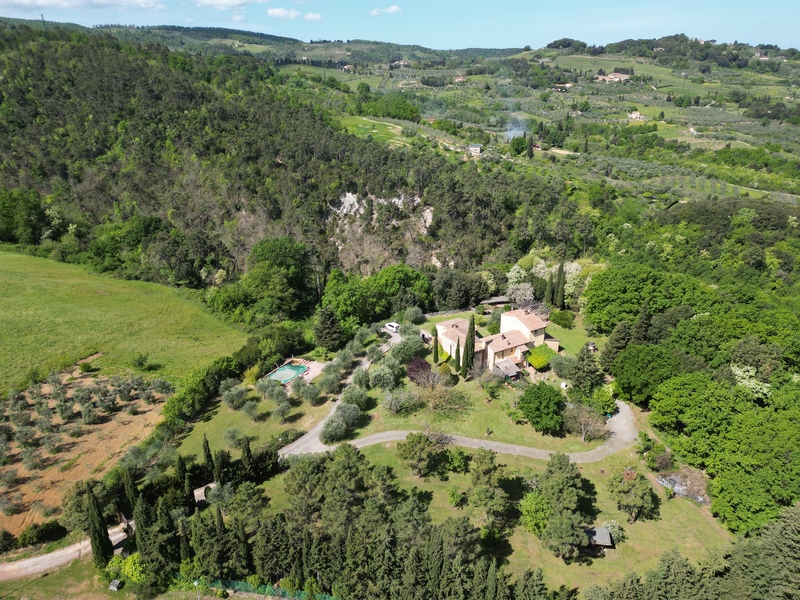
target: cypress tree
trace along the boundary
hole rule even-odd
[[[190,543],[190,536],[191,534],[187,526],[187,522],[185,519],[180,521],[178,529],[179,539],[179,547],[180,559],[182,563],[191,560],[194,556]]]
[[[122,470],[122,479],[125,497],[132,511],[135,506],[138,495],[138,489],[136,486],[132,467],[127,467]]]
[[[461,368],[461,374],[466,379],[474,359],[475,339],[475,326],[474,315],[471,315],[465,344],[463,364]]]
[[[213,479],[217,484],[221,486],[227,483],[227,478],[228,468],[230,464],[230,453],[225,450],[219,450],[214,454],[213,465]]]
[[[460,338],[457,342],[454,359],[455,363],[455,368],[457,374],[461,370],[461,359]]]
[[[204,466],[206,470],[209,475],[213,472],[214,466],[213,462],[213,458],[207,438],[204,432],[203,439],[203,444]]]
[[[553,275],[551,271],[548,276],[546,288],[544,298],[544,303],[548,306],[552,306],[554,298],[554,284]]]
[[[179,453],[176,460],[176,473],[175,478],[178,486],[182,486],[184,482],[185,476],[188,473],[185,462]]]
[[[189,475],[187,472],[184,476],[183,487],[183,492],[185,500],[185,504],[188,514],[193,514],[195,509],[195,501],[194,492],[190,480]]]
[[[96,566],[101,569],[105,567],[113,556],[113,546],[106,528],[101,508],[99,502],[90,485],[86,483],[86,496],[87,510],[89,517],[89,534],[92,551],[93,559]]]
[[[245,437],[243,443],[241,451],[242,451],[241,459],[245,480],[252,480],[255,476],[252,450],[251,450],[249,438]]]
[[[432,344],[433,348],[433,360],[434,364],[438,364],[439,358],[439,347],[438,328],[434,327]]]
[[[558,269],[556,279],[554,304],[560,309],[564,309],[564,299],[565,277],[563,263],[560,263]]]
[[[248,541],[243,519],[238,518],[234,520],[232,530],[233,537],[230,558],[230,566],[234,577],[244,578],[252,572],[252,558],[250,546]]]

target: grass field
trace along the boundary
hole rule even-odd
[[[609,474],[615,468],[637,460],[631,451],[624,451],[602,462],[580,465],[582,475],[591,482],[596,494],[594,505],[597,510],[594,525],[614,518],[623,526],[629,538],[616,549],[608,551],[606,555],[589,563],[567,564],[542,548],[537,538],[520,527],[516,528],[510,538],[511,552],[506,567],[516,576],[532,566],[543,568],[548,586],[587,587],[592,584],[608,582],[632,571],[642,573],[656,565],[660,554],[675,547],[696,564],[726,547],[733,538],[713,518],[707,508],[682,498],[661,502],[661,519],[627,524],[626,516],[618,510],[608,491]],[[364,453],[372,463],[392,467],[399,480],[401,489],[409,490],[415,487],[432,493],[430,511],[434,522],[440,522],[452,515],[468,515],[477,526],[480,520],[472,508],[454,509],[448,504],[447,491],[453,484],[465,491],[469,486],[469,475],[450,475],[446,482],[432,477],[425,481],[413,475],[396,457],[395,443],[363,449]],[[511,471],[529,468],[539,472],[544,470],[546,462],[499,454],[498,460]],[[275,505],[283,504],[284,499],[277,495]],[[662,496],[660,487],[655,490]]]
[[[348,132],[359,137],[365,137],[370,134],[375,140],[392,145],[409,146],[410,144],[407,140],[401,136],[401,127],[394,124],[382,122],[376,119],[349,115],[340,118],[341,124],[346,128]]]
[[[4,600],[19,600],[26,598],[33,600],[49,600],[67,598],[76,598],[90,600],[113,598],[120,600],[127,600],[135,597],[132,593],[127,593],[124,589],[118,592],[109,592],[108,584],[101,580],[89,557],[72,562],[67,566],[56,571],[29,578],[5,582],[0,582],[0,597]]]
[[[259,405],[260,419],[255,421],[240,410],[236,411],[221,402],[207,412],[205,416],[195,423],[188,435],[182,440],[178,450],[183,457],[193,457],[198,460],[202,460],[202,446],[203,434],[207,436],[212,452],[225,448],[224,434],[227,429],[234,427],[250,439],[251,446],[255,448],[284,431],[291,429],[307,431],[330,410],[330,403],[326,402],[318,406],[311,406],[307,403],[300,403],[293,400],[293,407],[284,423],[270,413],[275,406],[263,400]],[[228,448],[236,458],[240,455],[239,450]],[[251,392],[253,398],[257,397],[256,392]]]
[[[46,375],[49,370],[59,370],[97,352],[103,354],[93,362],[102,376],[130,371],[133,358],[140,353],[147,353],[155,375],[176,381],[193,367],[229,353],[242,345],[246,338],[245,334],[223,323],[183,297],[180,291],[156,284],[118,280],[90,274],[82,267],[0,251],[0,393],[24,383],[33,368]]]

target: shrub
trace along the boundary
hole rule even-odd
[[[259,416],[259,408],[258,410],[259,402],[256,400],[249,400],[243,405],[242,410],[245,414],[253,420],[257,420]]]
[[[409,380],[418,385],[420,385],[428,379],[432,369],[430,363],[418,356],[416,356],[410,360],[406,366],[406,370]]]
[[[438,372],[440,376],[440,380],[443,385],[448,386],[455,386],[458,382],[458,376],[454,374],[450,368],[446,363],[442,363],[438,368]]]
[[[416,335],[411,337],[407,337],[393,347],[391,351],[391,356],[393,357],[399,362],[404,364],[407,363],[424,351],[425,347],[424,343],[419,335]]]
[[[240,410],[247,400],[247,390],[242,387],[238,386],[227,390],[223,395],[222,399],[229,407],[235,410]]]
[[[530,365],[535,369],[539,371],[546,370],[550,365],[551,359],[558,354],[548,346],[543,344],[534,348],[528,353],[527,360]]]
[[[412,413],[423,405],[418,400],[408,389],[404,389],[388,390],[384,393],[383,404],[387,411],[393,414],[404,413]]]
[[[365,389],[369,389],[370,385],[369,384],[370,376],[368,371],[362,367],[358,367],[354,372],[352,378],[352,383],[361,387]]]
[[[572,357],[557,354],[550,359],[550,367],[557,376],[563,379],[571,380],[577,360]]]
[[[157,378],[152,380],[148,384],[148,388],[154,392],[164,395],[170,394],[174,392],[174,388],[172,384],[168,381],[162,378]]]
[[[566,329],[572,329],[574,325],[575,314],[570,311],[552,310],[550,314],[550,321]]]
[[[617,545],[621,543],[627,539],[627,536],[622,526],[615,520],[610,520],[602,523],[602,527],[606,528],[609,532],[615,545]]]
[[[94,368],[90,362],[82,362],[79,368],[81,373],[90,373],[94,371]]]
[[[227,377],[221,381],[218,387],[218,391],[220,395],[223,395],[230,390],[238,386],[240,382],[239,383],[239,379]]]
[[[141,370],[145,370],[148,364],[149,355],[146,353],[139,353],[133,358],[132,362],[132,366],[136,369]]]
[[[420,324],[424,322],[425,318],[422,311],[419,307],[413,306],[407,308],[404,313],[404,320],[416,325]]]
[[[47,542],[59,540],[67,535],[67,530],[55,520],[51,520],[40,524],[32,524],[25,528],[19,535],[17,539],[17,543],[19,547],[29,546]]]
[[[338,405],[335,413],[335,417],[340,419],[351,429],[356,426],[361,415],[361,411],[359,407],[355,405],[343,402]]]
[[[366,390],[354,384],[345,388],[342,394],[342,401],[348,404],[355,405],[361,410],[365,410],[369,401],[369,398]]]
[[[335,416],[326,422],[320,434],[321,441],[326,444],[332,444],[345,438],[349,431],[348,427],[343,420]]]
[[[389,366],[382,364],[375,367],[369,371],[370,377],[370,388],[380,388],[384,390],[390,390],[394,388],[396,384],[395,376]]]
[[[15,536],[6,530],[1,528],[0,529],[0,554],[4,553],[13,549],[17,547]]]

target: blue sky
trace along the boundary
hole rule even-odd
[[[194,26],[218,26],[277,34],[302,39],[367,39],[420,45],[440,49],[472,47],[540,47],[556,38],[571,37],[597,45],[628,38],[651,37],[680,33],[699,38],[756,43],[775,43],[783,47],[800,47],[800,3],[796,0],[775,0],[763,4],[740,0],[674,0],[670,2],[573,0],[569,2],[530,0],[496,0],[492,2],[472,0],[62,0],[0,0],[0,16],[38,19],[42,13],[47,20],[72,22],[87,25],[114,23],[145,25],[168,24]]]

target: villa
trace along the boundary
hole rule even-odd
[[[480,338],[476,333],[474,361],[472,367],[481,370],[488,370],[500,376],[513,379],[519,376],[520,371],[525,368],[526,354],[531,348],[545,344],[557,352],[559,348],[559,341],[546,333],[545,329],[549,322],[546,310],[518,309],[501,314],[500,333]],[[436,325],[440,345],[447,354],[454,357],[458,347],[462,358],[469,326],[468,319],[455,318]]]

